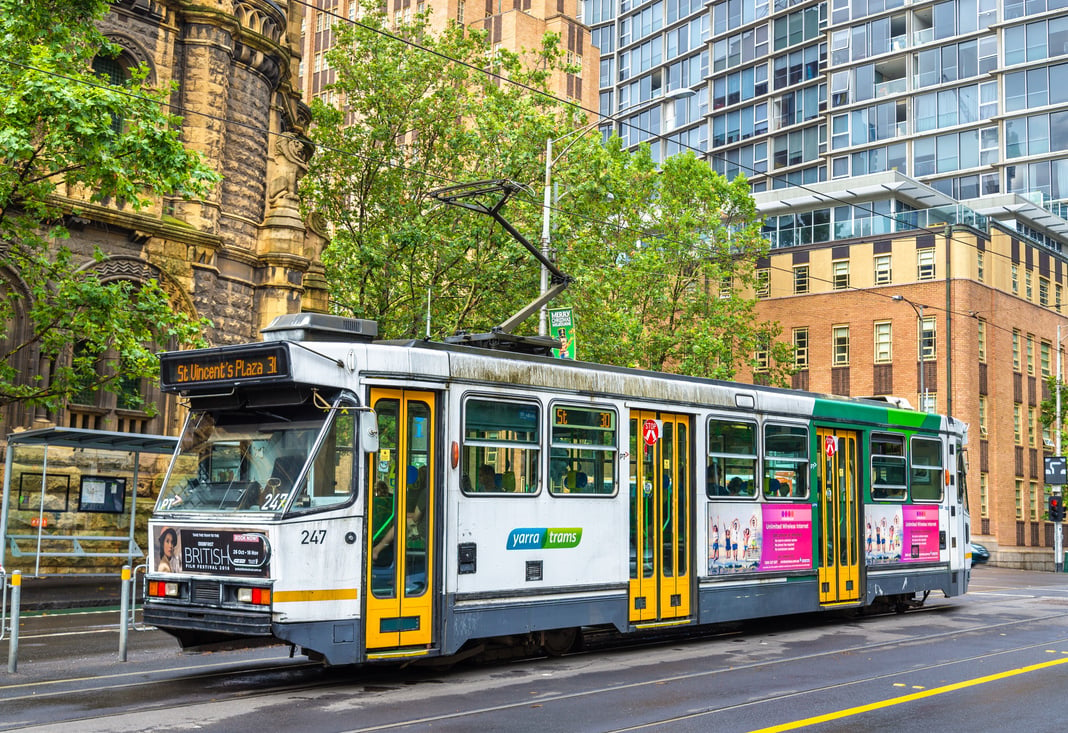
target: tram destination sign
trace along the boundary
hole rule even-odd
[[[172,352],[161,355],[161,384],[163,388],[180,389],[185,387],[212,384],[224,384],[242,381],[276,381],[290,377],[290,364],[288,350],[282,344],[262,344],[233,349],[212,349],[187,352]]]

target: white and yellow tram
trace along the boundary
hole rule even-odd
[[[454,653],[475,640],[518,636],[554,652],[566,649],[582,627],[613,627],[620,632],[881,604],[904,609],[937,590],[950,597],[967,590],[969,525],[964,478],[965,424],[878,401],[841,398],[428,342],[374,342],[374,323],[303,313],[275,320],[260,343],[163,354],[162,388],[189,398],[190,414],[150,523],[152,546],[144,618],[190,647],[219,642],[281,640],[333,665]]]

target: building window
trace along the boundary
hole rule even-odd
[[[980,516],[986,519],[989,515],[988,474],[981,472],[979,486],[980,494]]]
[[[1016,479],[1015,484],[1014,498],[1015,506],[1015,518],[1021,521],[1024,517],[1023,512],[1023,481],[1019,479]]]
[[[1029,269],[1025,271],[1025,298],[1029,301],[1033,301],[1033,272]]]
[[[920,324],[919,357],[921,361],[926,361],[936,359],[936,321],[935,317],[924,317]]]
[[[756,298],[767,298],[770,294],[770,270],[766,268],[756,270]]]
[[[917,276],[919,280],[931,280],[935,278],[935,251],[932,247],[917,251],[917,262],[918,269]]]
[[[1034,334],[1028,334],[1026,341],[1026,356],[1027,372],[1030,376],[1035,374],[1034,351]]]
[[[1063,300],[1063,286],[1058,282],[1055,286],[1055,309],[1060,313]]]
[[[1044,377],[1048,377],[1052,375],[1051,366],[1051,356],[1052,344],[1047,341],[1042,341],[1040,344],[1040,363],[1041,375]]]
[[[891,266],[891,255],[879,255],[874,258],[874,285],[884,285],[891,284],[892,279]]]
[[[987,402],[987,397],[984,395],[979,395],[978,401],[979,419],[979,431],[980,437],[985,437],[988,435],[987,424],[987,411],[988,407]]]
[[[800,265],[793,268],[794,282],[794,294],[805,294],[809,292],[809,265]]]
[[[1015,295],[1019,295],[1019,267],[1016,263],[1011,266],[1011,292]]]
[[[848,325],[842,325],[840,326],[834,326],[832,330],[833,339],[833,366],[847,366],[849,363],[849,354],[850,338]]]
[[[985,282],[985,253],[982,251],[977,251],[977,280],[980,282]]]
[[[808,327],[793,328],[794,366],[798,369],[807,369],[809,365],[808,349],[809,337]]]
[[[1031,406],[1027,407],[1027,428],[1028,444],[1031,448],[1036,446],[1036,408]]]
[[[986,363],[987,353],[987,332],[985,320],[979,319],[977,323],[978,328],[977,343],[979,361],[982,363]]]
[[[719,299],[729,299],[732,291],[733,279],[731,275],[726,275],[721,278],[719,288]]]
[[[1014,329],[1012,335],[1013,370],[1017,372],[1021,371],[1021,365],[1020,334],[1019,330]]]
[[[465,21],[465,0],[459,0],[457,6],[456,17],[458,25],[464,25]]]
[[[892,331],[890,322],[877,322],[874,326],[875,330],[874,335],[875,344],[874,351],[874,359],[875,363],[890,363],[892,360]]]
[[[1023,440],[1022,435],[1022,407],[1021,403],[1014,403],[1013,410],[1014,441],[1016,445],[1022,445]]]
[[[937,397],[937,393],[931,391],[930,387],[925,385],[926,393],[920,397],[920,410],[924,412],[935,413],[938,411]]]
[[[1049,303],[1049,279],[1041,277],[1039,279],[1039,304],[1042,306],[1048,307]]]
[[[848,289],[850,287],[849,278],[849,260],[840,260],[832,263],[832,268],[833,290],[840,290]]]

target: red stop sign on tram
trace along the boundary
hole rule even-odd
[[[827,457],[833,457],[837,451],[837,438],[833,435],[827,435],[825,438],[825,450]]]
[[[652,446],[658,441],[660,432],[659,423],[654,419],[646,419],[643,424],[643,436],[645,444]]]

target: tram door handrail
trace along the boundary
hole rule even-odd
[[[0,568],[0,588],[2,588],[2,592],[0,592],[0,640],[3,640],[7,631],[7,572],[2,568]]]

